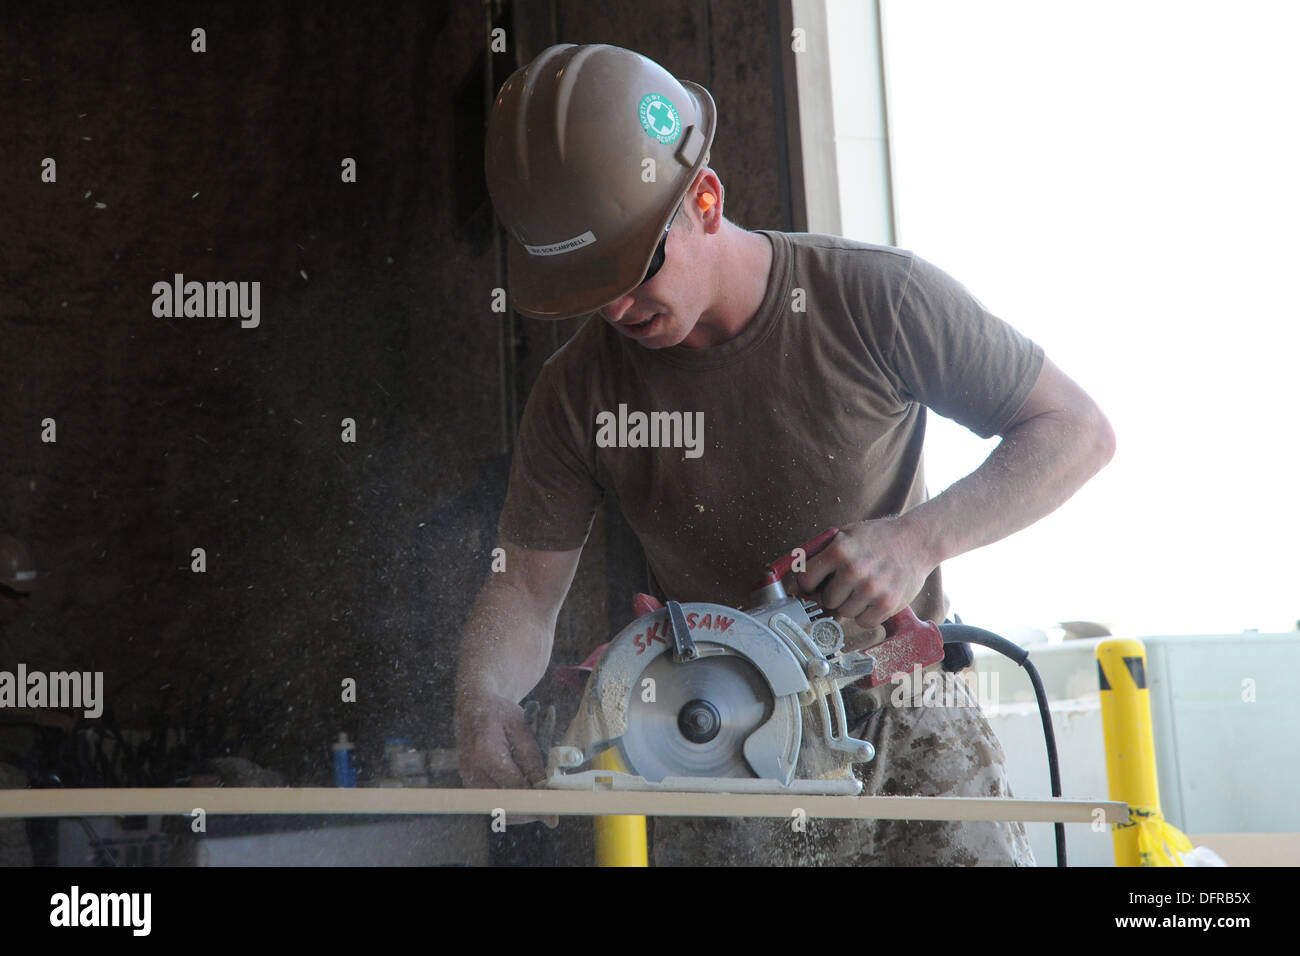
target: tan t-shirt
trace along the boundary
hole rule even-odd
[[[744,606],[763,566],[828,528],[901,513],[927,499],[921,459],[927,406],[986,438],[1004,429],[1024,404],[1042,366],[1043,350],[989,312],[955,280],[910,252],[820,235],[765,232],[775,251],[766,294],[754,319],[736,338],[713,348],[647,350],[594,315],[545,364],[525,407],[499,530],[501,541],[540,550],[569,550],[583,546],[603,495],[612,494],[643,545],[658,597]],[[938,568],[912,605],[920,618],[941,621],[945,611]],[[662,428],[636,430],[636,413],[680,412],[682,424],[703,422],[701,435]],[[688,447],[619,447],[655,438]]]

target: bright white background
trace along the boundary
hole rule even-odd
[[[884,19],[899,245],[914,250],[958,278],[992,310],[1034,339],[1102,405],[1117,432],[1119,451],[1110,466],[1056,513],[1021,534],[946,564],[946,589],[964,620],[1007,633],[1079,618],[1106,622],[1122,635],[1291,630],[1300,616],[1300,377],[1300,2],[1159,0],[885,0]],[[927,467],[932,494],[975,468],[995,445],[933,415]]]

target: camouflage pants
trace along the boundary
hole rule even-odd
[[[653,821],[653,858],[655,865],[901,866],[1036,865],[1022,823],[968,821],[832,820],[808,818],[804,832],[795,832],[790,819],[750,818],[658,818]],[[951,706],[924,706],[896,706],[888,702],[858,719],[853,735],[871,741],[876,748],[875,760],[854,767],[866,795],[1010,797],[1003,749],[963,680],[951,680]],[[846,688],[846,701],[852,713],[855,692]]]
[[[25,819],[0,818],[0,866],[32,866],[32,858],[26,830]],[[19,789],[28,787],[27,774],[18,768],[4,763],[0,763],[0,789]]]

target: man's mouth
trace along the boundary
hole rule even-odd
[[[643,333],[649,330],[660,316],[660,314],[656,314],[638,323],[624,323],[621,327],[632,333]]]

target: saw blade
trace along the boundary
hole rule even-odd
[[[742,657],[730,654],[703,657],[687,663],[677,663],[669,653],[663,653],[646,667],[633,687],[626,732],[620,739],[621,754],[629,771],[655,783],[669,776],[749,778],[758,777],[744,756],[745,741],[772,716],[775,704],[772,691],[758,668]],[[647,690],[651,685],[654,691],[652,701]]]

